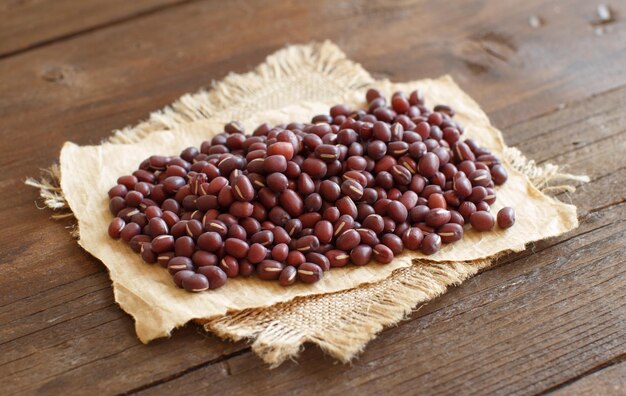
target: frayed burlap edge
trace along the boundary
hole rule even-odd
[[[464,263],[445,263],[417,262],[411,267],[399,269],[385,280],[336,293],[299,298],[269,307],[230,313],[226,316],[205,322],[205,328],[221,337],[233,340],[251,339],[253,351],[274,368],[287,359],[296,357],[306,342],[315,343],[332,356],[343,362],[351,361],[384,327],[393,325],[405,318],[417,305],[444,293],[448,286],[459,284],[492,263],[491,259]],[[231,74],[219,83],[215,83],[210,91],[202,90],[194,94],[187,94],[171,105],[150,115],[149,119],[135,126],[116,131],[107,141],[111,143],[131,143],[139,141],[151,132],[171,129],[183,123],[209,119],[225,122],[241,119],[240,115],[253,113],[266,109],[283,107],[294,102],[281,102],[281,89],[288,89],[294,80],[308,79],[320,82],[339,97],[343,94],[376,83],[360,65],[347,59],[344,53],[331,42],[318,44],[289,46],[269,56],[264,63],[251,72],[243,74]],[[588,181],[587,177],[561,173],[557,165],[536,163],[527,159],[516,148],[506,148],[505,156],[512,166],[524,173],[539,190],[552,194],[575,190],[575,184]],[[39,179],[29,178],[25,183],[39,190],[44,206],[53,210],[53,219],[73,218],[60,186],[60,170],[57,164],[43,170]],[[316,91],[298,92],[301,100],[316,101]],[[267,81],[278,82],[273,91],[267,94]],[[78,239],[80,231],[74,225],[72,233]],[[328,92],[322,92],[323,97],[328,98]]]

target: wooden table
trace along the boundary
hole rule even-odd
[[[149,393],[182,393],[220,391],[225,393],[308,394],[320,393],[527,394],[626,394],[626,2],[611,0],[614,21],[598,25],[595,1],[433,1],[217,1],[169,0],[147,1],[44,0],[3,2],[0,6],[0,215],[3,231],[0,236],[0,394]],[[63,222],[50,221],[50,210],[36,210],[37,192],[22,183],[55,160],[64,141],[96,144],[113,130],[134,123],[186,93],[195,91],[230,72],[246,72],[283,45],[330,38],[374,75],[400,81],[449,73],[480,103],[511,144],[539,162],[551,161],[571,173],[590,175],[591,183],[559,198],[580,207],[580,227],[567,235],[531,245],[527,251],[502,258],[497,265],[421,308],[406,321],[382,333],[352,365],[337,364],[315,347],[308,347],[299,359],[270,372],[245,343],[226,343],[190,325],[173,333],[172,337],[143,346],[136,338],[131,318],[115,305],[106,268],[76,245]],[[529,16],[538,16],[542,26],[531,27]]]

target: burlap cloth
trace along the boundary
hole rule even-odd
[[[315,343],[340,361],[349,361],[385,326],[398,322],[418,304],[443,293],[449,285],[458,284],[491,264],[495,257],[506,252],[523,250],[527,243],[561,234],[577,227],[576,208],[546,196],[541,190],[555,189],[549,184],[557,179],[580,181],[585,179],[559,173],[553,165],[537,166],[523,157],[519,151],[505,146],[500,132],[495,129],[479,106],[448,77],[397,84],[386,80],[376,81],[359,65],[352,62],[332,43],[290,46],[270,56],[255,71],[241,75],[231,74],[208,91],[184,96],[170,107],[151,115],[149,121],[116,132],[111,139],[96,146],[80,146],[67,142],[61,151],[60,167],[53,167],[45,180],[26,182],[39,188],[48,206],[55,209],[68,207],[78,223],[77,234],[81,246],[104,263],[110,272],[116,302],[135,319],[137,335],[143,342],[169,335],[172,330],[194,319],[202,322],[206,329],[226,339],[252,339],[252,349],[273,367],[298,354],[305,342]],[[141,160],[153,154],[173,155],[190,145],[199,146],[202,141],[221,131],[224,123],[239,119],[249,131],[262,122],[278,123],[309,120],[312,116],[327,111],[331,104],[345,103],[362,108],[365,89],[374,86],[389,94],[397,90],[424,89],[428,106],[441,103],[450,104],[457,112],[457,117],[466,127],[466,134],[502,157],[509,173],[509,181],[497,190],[498,197],[493,210],[512,205],[518,213],[516,225],[512,229],[481,233],[469,230],[461,241],[447,246],[426,261],[421,253],[409,252],[398,256],[391,264],[333,269],[315,285],[297,284],[288,288],[255,279],[232,279],[222,288],[205,293],[191,294],[176,288],[166,270],[146,264],[123,243],[109,238],[106,232],[111,216],[108,210],[106,193],[120,175],[132,172]],[[556,190],[573,188],[568,184],[562,184]]]

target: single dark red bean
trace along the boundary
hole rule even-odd
[[[402,203],[398,201],[392,201],[389,205],[387,211],[388,214],[391,219],[398,223],[406,221],[408,217],[408,211],[406,207]]]
[[[307,174],[313,179],[321,179],[326,176],[327,170],[327,166],[325,162],[319,159],[315,158],[308,158],[304,160],[301,166],[302,171]]]
[[[140,254],[143,260],[148,263],[152,264],[157,262],[157,258],[158,256],[152,251],[151,244],[150,242],[146,242],[141,245]]]
[[[495,224],[494,216],[491,213],[483,211],[477,211],[470,216],[470,223],[475,230],[480,231],[488,231],[492,229]]]
[[[252,243],[258,243],[266,247],[270,247],[274,240],[274,236],[272,231],[270,230],[261,230],[251,236],[250,241]]]
[[[463,229],[462,225],[454,223],[448,223],[439,227],[436,232],[440,236],[443,243],[452,243],[457,241],[461,239],[463,235]]]
[[[301,252],[305,254],[307,253],[316,251],[319,248],[320,244],[319,240],[316,236],[312,235],[308,235],[300,238],[295,241],[296,250]]]
[[[359,233],[355,229],[350,229],[340,234],[335,243],[336,247],[340,250],[349,251],[359,245],[360,241],[361,241]]]
[[[325,255],[329,261],[330,267],[342,267],[348,264],[350,258],[349,254],[342,250],[332,249],[325,253]]]
[[[171,258],[168,262],[167,267],[170,274],[173,275],[178,271],[187,270],[193,270],[193,264],[190,258],[186,257],[175,256]]]
[[[333,236],[333,226],[331,222],[326,220],[323,220],[316,223],[314,228],[314,232],[315,236],[319,239],[320,243],[331,243]]]
[[[300,196],[293,190],[284,190],[280,195],[279,200],[282,207],[292,216],[296,217],[302,214],[304,206],[303,202]]]
[[[361,240],[361,244],[370,245],[368,246],[373,246],[379,243],[379,239],[374,231],[366,228],[357,228],[356,230],[359,234]]]
[[[254,198],[255,191],[251,182],[249,178],[245,175],[239,175],[235,180],[233,187],[233,194],[237,200],[249,202]]]
[[[183,236],[175,240],[175,251],[177,256],[181,256],[190,258],[194,252],[195,246],[194,240],[188,236]]]
[[[192,262],[198,267],[210,265],[217,265],[218,259],[215,254],[200,250],[197,251],[192,254]]]
[[[383,264],[387,264],[391,262],[394,258],[394,254],[390,248],[382,244],[377,244],[379,245],[374,246],[372,250],[372,255],[375,261]]]
[[[267,155],[270,156],[275,155],[279,155],[283,156],[287,160],[291,160],[294,155],[294,147],[291,143],[287,142],[277,142],[268,146],[267,151]]]
[[[420,159],[418,165],[418,172],[422,175],[426,177],[431,177],[435,175],[439,168],[439,157],[432,153],[425,153]]]
[[[218,265],[225,273],[229,278],[236,277],[239,273],[239,264],[238,259],[232,256],[226,255],[220,261]]]
[[[271,251],[271,255],[272,259],[281,262],[285,262],[288,256],[289,250],[289,248],[287,244],[283,243],[279,243],[273,247]]]
[[[210,252],[216,252],[221,247],[223,242],[220,234],[214,231],[210,231],[202,234],[197,238],[197,244],[198,248]]]
[[[123,227],[119,233],[122,240],[126,241],[124,242],[129,242],[132,238],[140,234],[141,232],[141,228],[138,224],[134,223],[128,223]]]
[[[383,233],[382,232],[384,228],[384,226],[383,217],[377,214],[371,214],[365,218],[362,225],[366,228],[370,229],[376,233],[377,234]]]
[[[502,229],[506,229],[512,227],[515,222],[515,212],[513,208],[509,207],[504,207],[498,211],[497,216],[497,222],[498,226]]]
[[[372,256],[372,246],[362,244],[357,246],[350,251],[350,259],[354,265],[362,266],[368,264]]]
[[[160,266],[164,268],[168,267],[169,260],[175,256],[175,253],[172,251],[168,251],[170,252],[159,253],[157,257],[157,261]]]
[[[191,275],[182,279],[182,284],[185,290],[192,292],[199,292],[204,291],[209,289],[209,282],[206,276],[197,272],[196,274]]]
[[[288,255],[287,257],[286,264],[292,266],[296,267],[305,262],[306,260],[304,254],[296,250],[291,250]]]
[[[285,266],[280,273],[278,280],[280,285],[283,286],[288,286],[296,282],[297,276],[297,271],[296,267],[290,266]]]
[[[450,211],[445,209],[437,208],[429,211],[425,216],[424,220],[428,226],[434,227],[438,227],[449,222],[451,217]]]
[[[410,227],[406,231],[402,233],[401,237],[403,245],[406,249],[413,250],[418,250],[420,247],[424,236],[422,232],[419,228],[415,227]]]
[[[323,275],[323,270],[317,264],[305,262],[298,267],[297,272],[299,280],[305,283],[314,283],[322,279]]]
[[[170,235],[161,235],[156,237],[152,241],[151,246],[153,251],[158,254],[174,250],[175,243],[174,238]]]
[[[281,273],[285,267],[285,265],[277,261],[273,260],[264,260],[258,264],[256,269],[258,277],[263,280],[275,280],[279,279]]]
[[[434,193],[430,195],[429,195],[427,199],[428,199],[428,206],[432,209],[438,209],[436,208],[446,209],[447,207],[447,202],[443,194],[439,193]]]
[[[108,228],[108,233],[111,238],[116,238],[114,239],[120,238],[121,233],[126,224],[124,220],[118,217],[115,217],[111,222]]]
[[[341,192],[349,197],[354,201],[360,200],[363,194],[364,187],[359,183],[353,180],[345,180],[341,186]]]
[[[427,255],[431,255],[435,253],[440,250],[442,241],[441,237],[437,234],[433,232],[426,235],[423,240],[421,246],[421,251]]]
[[[234,257],[240,259],[244,258],[248,254],[249,246],[247,242],[243,240],[235,238],[229,238],[224,241],[224,249],[225,253]]]
[[[496,185],[500,185],[504,184],[507,180],[508,178],[508,174],[504,166],[500,164],[496,164],[490,169],[491,177],[493,181]]]

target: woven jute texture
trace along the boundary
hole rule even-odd
[[[345,362],[357,355],[384,327],[392,325],[406,317],[416,306],[441,294],[451,285],[456,285],[490,265],[496,257],[466,262],[434,262],[415,260],[411,266],[397,269],[387,279],[334,293],[299,297],[267,307],[245,309],[207,320],[199,320],[207,330],[221,337],[233,340],[249,339],[253,350],[272,367],[297,356],[307,342],[316,344],[338,360]],[[332,43],[325,43],[287,47],[268,57],[265,62],[250,73],[230,75],[209,90],[186,95],[170,106],[151,115],[147,121],[115,132],[108,142],[122,144],[139,142],[152,132],[175,129],[184,124],[208,120],[224,123],[234,120],[245,120],[249,115],[306,102],[334,103],[335,98],[342,98],[348,93],[370,86],[390,83],[374,80],[361,66],[351,61]],[[558,167],[550,164],[538,166],[513,148],[506,148],[503,153],[509,164],[526,175],[538,190],[551,193],[572,190],[575,183],[585,182],[585,178],[559,172]],[[53,217],[67,217],[72,216],[59,182],[61,174],[58,166],[51,166],[39,180],[29,179],[26,183],[39,189],[46,206],[55,210]],[[75,229],[75,236],[79,236],[81,230]]]

